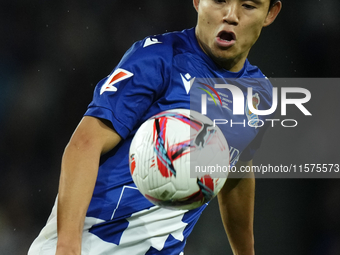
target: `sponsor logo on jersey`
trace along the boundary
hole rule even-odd
[[[197,88],[205,92],[206,94],[201,94],[201,114],[206,115],[207,113],[207,94],[210,96],[211,100],[209,101],[213,101],[216,107],[217,105],[216,99],[218,99],[220,106],[224,107],[223,106],[221,98],[217,91],[211,86],[207,84],[199,82],[197,82],[205,87],[201,88],[203,87],[199,87]],[[210,92],[211,90],[213,93],[213,94]]]
[[[101,96],[104,92],[110,91],[111,92],[116,92],[117,90],[117,88],[113,85],[119,82],[128,78],[132,77],[134,74],[126,70],[119,68],[116,70],[110,75],[101,88],[100,93]]]
[[[185,74],[184,77],[181,73],[180,75],[186,91],[187,93],[187,95],[190,91],[192,85],[195,79],[195,76],[193,79],[189,73]]]
[[[260,126],[260,122],[259,118],[257,114],[253,113],[249,110],[248,104],[248,100],[246,100],[246,113],[248,120],[249,125],[256,128]],[[252,102],[254,109],[258,110],[258,106],[260,103],[260,98],[258,93],[255,93],[252,98]]]
[[[159,39],[155,38],[150,38],[150,37],[146,39],[144,44],[143,47],[143,48],[147,47],[151,45],[163,43],[157,40]]]
[[[215,95],[219,101],[219,102],[222,107],[222,101],[217,91],[211,86],[207,84],[199,82],[199,83],[207,88],[209,88]],[[206,92],[212,99],[215,104],[216,106],[217,104],[217,103],[215,99],[215,98],[211,92],[206,89],[202,88],[198,88]]]

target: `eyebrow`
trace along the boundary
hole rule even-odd
[[[254,3],[259,5],[263,4],[263,1],[261,0],[241,0],[242,2],[249,1],[254,2]]]

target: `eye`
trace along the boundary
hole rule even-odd
[[[226,1],[224,0],[214,0],[215,2],[220,3],[222,3]]]
[[[247,4],[243,4],[242,6],[246,9],[251,10],[256,8],[257,7]]]

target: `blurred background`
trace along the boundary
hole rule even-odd
[[[65,146],[92,98],[92,93],[97,82],[110,73],[128,48],[136,41],[150,35],[193,27],[196,22],[196,13],[190,0],[157,1],[153,0],[136,1],[72,0],[67,1],[17,0],[7,1],[1,0],[0,7],[0,219],[0,254],[13,255],[26,254],[29,246],[46,222],[57,193],[61,157]],[[340,179],[279,178],[275,179],[262,178],[257,180],[255,219],[255,241],[257,254],[293,255],[333,255],[340,254]],[[340,76],[338,60],[340,56],[340,2],[332,0],[311,0],[283,1],[283,10],[274,24],[264,29],[262,35],[248,58],[252,64],[259,66],[268,77],[277,78],[336,78]],[[319,79],[319,83],[311,87],[312,99],[306,106],[312,113],[313,117],[305,117],[297,110],[292,109],[287,117],[300,120],[297,128],[272,128],[268,130],[260,150],[256,155],[255,164],[271,164],[340,163],[339,143],[340,137],[338,130],[340,120],[338,111],[340,92],[339,80],[335,79],[330,87],[323,79]],[[215,199],[204,212],[188,241],[185,255],[231,254],[218,212]]]

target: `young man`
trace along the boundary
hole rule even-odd
[[[48,222],[30,248],[29,255],[52,255],[147,254],[183,254],[186,239],[206,205],[192,211],[173,211],[155,206],[145,199],[137,190],[131,178],[128,163],[128,149],[134,134],[142,123],[155,114],[165,110],[177,108],[190,108],[190,101],[199,102],[200,98],[196,100],[197,92],[185,85],[193,78],[249,78],[258,99],[257,106],[263,109],[268,109],[271,102],[271,86],[257,67],[252,66],[246,59],[249,51],[258,38],[262,28],[272,23],[281,9],[281,1],[259,0],[246,1],[242,0],[193,0],[194,6],[198,14],[197,28],[147,38],[134,44],[127,52],[118,65],[108,77],[99,82],[95,90],[93,99],[84,117],[75,131],[63,155],[58,198]],[[218,196],[221,216],[234,254],[254,255],[253,220],[254,194],[254,177],[250,174],[237,178],[229,178]],[[248,127],[239,130],[228,128],[222,129],[233,152],[231,164],[236,166],[251,165],[253,155],[259,144],[263,134],[263,128]],[[211,118],[225,116],[233,118],[230,109],[221,107],[221,111],[212,111],[207,115]],[[246,82],[239,82],[242,90],[250,85]],[[257,82],[256,78],[263,79],[262,83]]]

